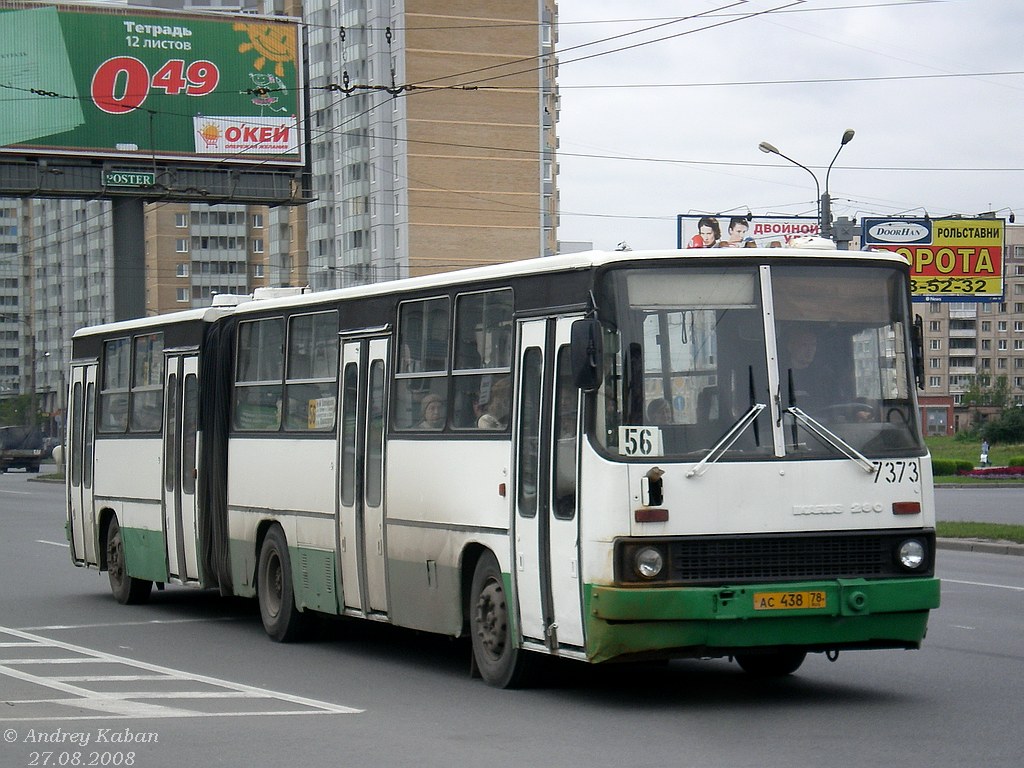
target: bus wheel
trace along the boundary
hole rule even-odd
[[[508,605],[501,571],[493,554],[487,552],[477,563],[473,578],[471,592],[471,628],[473,657],[480,675],[487,684],[501,688],[515,688],[526,684],[531,660],[528,653],[516,647],[512,635]]]
[[[123,540],[117,520],[115,518],[110,521],[107,531],[106,544],[106,563],[111,590],[116,600],[122,605],[141,604],[147,602],[151,594],[152,582],[148,580],[138,579],[128,575],[125,562],[124,547]]]
[[[806,651],[800,650],[789,649],[764,653],[736,654],[735,658],[742,669],[749,674],[759,677],[782,677],[793,673],[801,666],[806,656]]]
[[[306,617],[295,605],[290,558],[284,533],[276,524],[268,531],[261,548],[258,566],[257,587],[261,617],[266,633],[276,642],[289,642],[300,638],[303,631]]]

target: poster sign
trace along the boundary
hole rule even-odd
[[[677,218],[677,248],[736,247],[785,247],[794,236],[817,236],[820,232],[818,217],[784,217],[719,214],[679,214]]]
[[[997,218],[947,218],[943,219],[901,218],[869,218],[862,219],[862,243],[868,247],[893,251],[904,256],[911,264],[911,287],[914,300],[921,301],[1001,301],[1003,297],[1003,262],[1005,221]]]
[[[297,20],[237,14],[200,14],[113,6],[42,5],[3,0],[0,9],[0,153],[251,163],[296,166],[304,163],[301,37]]]

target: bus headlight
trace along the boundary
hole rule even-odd
[[[907,570],[917,570],[924,564],[926,557],[926,552],[923,543],[917,539],[909,539],[902,542],[898,549],[898,559],[902,567]]]
[[[645,579],[654,579],[660,575],[664,566],[664,559],[662,553],[657,549],[653,547],[643,547],[636,552],[634,559],[634,569],[637,575]]]

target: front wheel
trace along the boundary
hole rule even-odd
[[[281,528],[275,525],[268,531],[260,551],[257,579],[258,599],[262,621],[267,634],[276,642],[289,642],[299,639],[304,632],[307,618],[295,605],[290,558],[285,536]]]
[[[152,581],[135,578],[128,574],[126,566],[123,539],[118,522],[115,518],[110,521],[107,531],[106,544],[106,554],[108,577],[112,593],[117,601],[122,605],[139,604],[147,602],[150,596],[152,587]]]
[[[509,608],[502,574],[494,555],[488,552],[480,558],[475,569],[471,587],[470,616],[473,655],[476,667],[486,684],[501,688],[516,688],[526,684],[534,661],[528,652],[516,647],[511,628]]]
[[[735,658],[742,669],[753,676],[765,678],[782,677],[793,673],[801,666],[806,656],[806,651],[789,649],[764,653],[736,654]]]

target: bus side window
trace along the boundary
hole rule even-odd
[[[129,387],[130,343],[128,338],[110,340],[104,343],[103,352],[102,377],[100,385],[99,408],[100,414],[98,431],[107,433],[124,432],[128,425]]]
[[[164,361],[163,348],[163,334],[158,332],[135,337],[131,397],[130,428],[132,432],[154,432],[160,430],[162,417]]]
[[[508,427],[508,396],[510,364],[509,353],[513,308],[513,297],[510,288],[458,295],[456,302],[455,363],[453,369],[454,390],[452,424],[456,429],[502,430]]]
[[[398,362],[395,378],[395,408],[392,423],[396,430],[417,430],[440,431],[444,427],[448,412],[448,394],[449,301],[447,297],[404,302],[399,308]],[[437,397],[441,402],[438,414]]]
[[[287,365],[285,388],[286,400],[285,429],[303,431],[330,431],[334,428],[336,413],[336,388],[338,341],[338,314],[332,311],[294,316],[289,319]]]
[[[284,362],[284,324],[282,318],[269,318],[261,320],[244,322],[239,325],[238,358],[235,381],[234,426],[237,430],[252,431],[276,431],[280,429],[282,418],[282,397]]]

